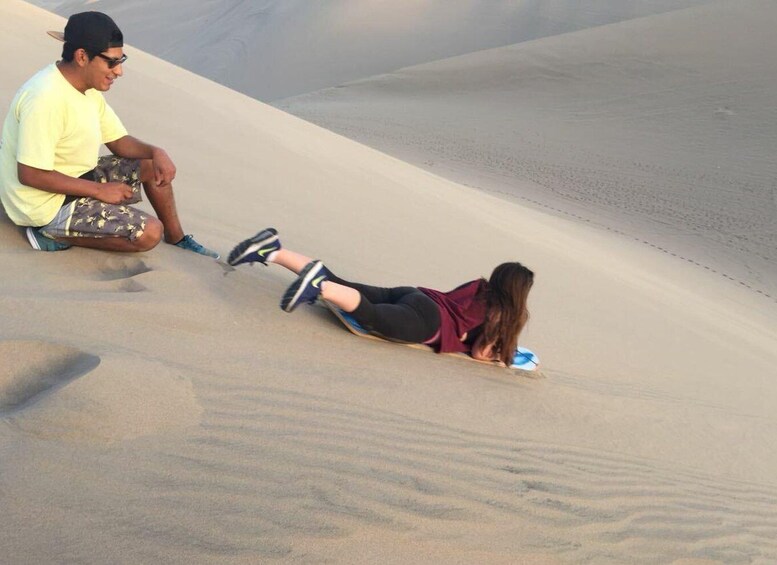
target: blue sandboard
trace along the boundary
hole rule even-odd
[[[350,332],[358,336],[405,345],[410,347],[432,351],[431,347],[422,344],[401,342],[390,340],[377,334],[371,333],[363,328],[350,314],[341,310],[327,301],[320,300],[338,319]],[[523,347],[518,347],[515,352],[513,362],[509,368],[525,371],[535,371],[539,364],[539,358],[530,350]],[[452,355],[474,361],[499,366],[504,366],[498,363],[483,361],[478,361],[469,355],[462,353],[456,353]]]

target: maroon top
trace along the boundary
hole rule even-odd
[[[467,343],[462,342],[460,337],[480,326],[484,323],[486,311],[485,291],[488,286],[487,280],[481,278],[463,284],[451,291],[445,292],[419,287],[419,290],[428,296],[438,305],[441,321],[438,339],[429,344],[439,353],[458,352],[469,352],[471,348],[471,341],[468,336]]]

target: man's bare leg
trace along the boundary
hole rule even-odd
[[[151,159],[141,159],[140,178],[143,185],[145,194],[156,213],[164,228],[164,238],[167,243],[176,244],[184,238],[184,233],[177,212],[172,184],[158,185],[155,178]]]

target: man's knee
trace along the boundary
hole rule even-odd
[[[146,225],[142,235],[135,239],[134,243],[138,251],[147,251],[154,248],[162,239],[164,230],[163,224],[157,218],[149,217],[146,221]]]

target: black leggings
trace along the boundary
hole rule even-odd
[[[357,290],[361,296],[360,304],[351,314],[362,327],[371,332],[376,333],[388,339],[412,343],[421,343],[432,338],[440,328],[440,314],[437,304],[425,294],[415,287],[400,287],[384,288],[346,281],[332,274],[328,280]]]

